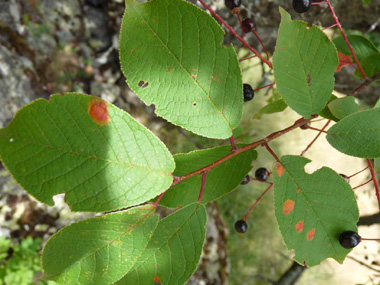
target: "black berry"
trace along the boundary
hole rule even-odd
[[[258,168],[255,173],[256,180],[257,179],[262,181],[266,181],[268,178],[270,174],[266,168]]]
[[[244,31],[246,33],[253,31],[251,30],[256,28],[254,27],[256,26],[254,20],[251,18],[247,18],[242,21],[243,32]]]
[[[344,231],[339,237],[339,241],[342,247],[347,248],[345,249],[350,249],[355,247],[361,242],[361,238],[356,232],[352,231]]]
[[[248,174],[243,180],[241,183],[241,185],[245,185],[249,183],[250,181],[250,177]]]
[[[298,13],[302,13],[306,12],[310,9],[312,1],[310,0],[292,0],[292,5],[294,10]]]
[[[243,84],[244,101],[244,102],[252,100],[254,97],[254,91],[250,85],[248,84]]]
[[[240,220],[235,223],[235,227],[236,231],[240,233],[244,233],[246,232],[248,227],[247,223],[243,220]]]
[[[240,7],[241,3],[241,0],[225,0],[225,6],[231,10],[236,9],[234,8]]]
[[[350,181],[349,177],[343,174],[338,174],[343,178],[349,183],[350,183]]]

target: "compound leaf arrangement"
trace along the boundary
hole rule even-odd
[[[183,0],[154,0],[143,3],[127,0],[120,35],[120,63],[129,86],[147,105],[154,104],[156,114],[176,125],[202,136],[215,139],[229,139],[230,144],[217,147],[172,155],[166,147],[153,133],[133,119],[128,113],[97,97],[78,93],[51,96],[49,101],[40,98],[21,109],[8,126],[0,130],[0,158],[17,182],[31,195],[42,202],[53,206],[53,195],[64,193],[66,202],[73,211],[101,212],[112,211],[68,226],[52,236],[45,246],[42,257],[43,279],[65,284],[185,284],[198,265],[206,235],[206,205],[253,179],[270,185],[252,207],[250,211],[267,191],[273,188],[275,213],[286,246],[295,251],[295,261],[313,267],[330,256],[341,264],[350,250],[362,240],[357,234],[358,208],[353,190],[343,176],[326,166],[308,175],[304,166],[311,161],[303,156],[288,155],[278,158],[268,145],[270,141],[299,127],[307,129],[318,114],[335,124],[327,132],[327,139],[331,146],[345,154],[367,159],[380,203],[374,168],[369,159],[380,157],[380,107],[362,111],[353,97],[338,98],[332,94],[334,87],[334,73],[347,64],[357,64],[356,75],[371,83],[380,77],[378,66],[379,52],[369,39],[359,36],[339,37],[332,42],[320,28],[293,19],[280,7],[281,22],[272,63],[251,47],[209,7],[201,1],[202,5],[217,17],[234,35],[272,70],[279,95],[260,110],[255,118],[281,111],[288,107],[303,116],[292,125],[249,144],[235,144],[233,134],[242,119],[243,101],[249,101],[255,96],[252,87],[249,98],[244,95],[239,61],[233,47],[222,46],[224,32],[215,20],[203,10]],[[272,172],[262,168],[257,170],[254,178],[249,175],[260,146],[266,148],[276,160]],[[156,210],[158,205],[178,209],[160,221]],[[305,13],[311,8],[302,1],[292,1],[296,12]],[[239,233],[246,233],[248,214],[234,226]],[[237,13],[238,5],[226,1],[227,7]],[[255,31],[252,20],[249,27],[242,26],[243,32]],[[355,243],[347,242],[354,235]],[[273,182],[267,181],[273,172]]]

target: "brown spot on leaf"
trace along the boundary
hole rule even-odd
[[[289,199],[287,200],[283,203],[283,212],[286,216],[287,215],[292,211],[293,211],[295,202]]]
[[[275,162],[274,167],[278,176],[282,176],[283,172],[284,174],[284,169],[283,167],[279,162]]]
[[[309,87],[311,87],[311,77],[309,73],[307,76],[307,82]]]
[[[198,76],[194,74],[191,74],[192,79],[193,78],[197,78]]]
[[[306,239],[310,241],[313,240],[315,233],[315,229],[313,229],[308,232],[306,237],[308,238]]]
[[[297,188],[297,193],[301,192],[300,191],[300,188],[298,186]]]
[[[198,105],[197,104],[195,101],[193,104],[194,107]]]
[[[173,69],[173,68],[170,69],[165,72],[169,72],[168,73],[174,70]]]
[[[303,231],[304,223],[304,221],[302,221],[298,223],[295,225],[295,228],[298,232],[299,233]]]
[[[88,102],[88,112],[90,116],[97,125],[103,126],[107,125],[111,120],[111,119],[108,114],[108,103],[101,99],[96,97],[95,97]]]
[[[145,88],[149,86],[149,83],[142,80],[141,79],[138,83],[138,86],[142,88]]]

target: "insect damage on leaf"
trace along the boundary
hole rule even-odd
[[[142,80],[141,79],[138,83],[138,86],[142,88],[145,88],[149,86],[149,82],[146,82]]]
[[[99,98],[92,98],[88,103],[88,112],[90,116],[97,125],[103,126],[108,125],[108,124],[111,120],[108,113],[108,103],[103,100]]]

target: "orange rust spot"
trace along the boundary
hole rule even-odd
[[[283,172],[284,174],[284,169],[283,167],[279,162],[275,162],[274,167],[278,176],[282,176]]]
[[[300,191],[300,188],[298,186],[297,188],[297,193],[301,192]]]
[[[298,223],[295,225],[295,228],[298,232],[299,233],[303,231],[304,223],[304,221],[302,221]]]
[[[216,70],[214,70],[215,73],[219,74],[221,73]]]
[[[287,200],[283,203],[283,212],[286,216],[287,215],[292,211],[293,211],[295,202],[289,199]]]
[[[340,72],[342,67],[346,65],[349,65],[353,63],[351,62],[353,62],[351,57],[340,52],[338,52],[338,55],[339,63],[335,71],[336,72]]]
[[[191,74],[192,79],[193,78],[197,78],[198,76],[194,74]]]
[[[315,229],[313,229],[308,232],[306,237],[308,238],[306,239],[310,241],[313,240],[315,233]]]
[[[103,126],[107,125],[111,120],[111,119],[108,114],[108,103],[103,100],[99,98],[92,98],[88,103],[88,112],[90,116],[97,125]]]
[[[217,78],[212,75],[211,74],[212,79],[216,81],[219,81],[220,83],[221,80]]]
[[[156,276],[154,279],[154,285],[161,285],[162,284],[160,279],[159,276]]]
[[[173,69],[173,68],[170,69],[165,72],[169,72],[168,73],[174,70]]]

